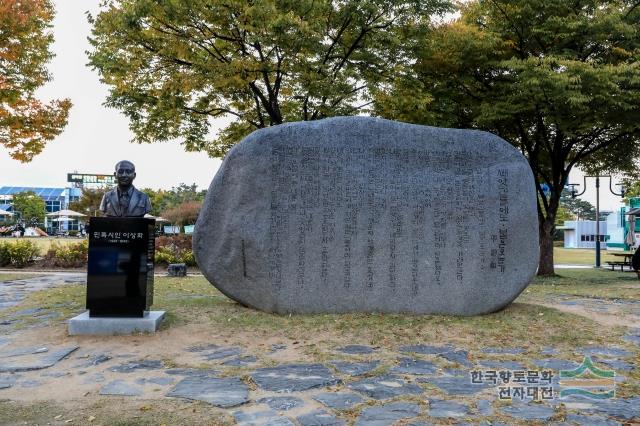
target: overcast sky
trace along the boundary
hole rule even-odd
[[[30,163],[23,164],[10,158],[5,149],[0,149],[0,186],[67,187],[66,174],[75,171],[92,174],[111,174],[116,162],[123,159],[131,160],[136,166],[137,176],[135,186],[168,189],[181,183],[195,183],[202,189],[207,189],[221,161],[209,158],[205,153],[186,153],[178,143],[159,143],[142,145],[130,143],[132,135],[128,128],[128,119],[115,110],[106,108],[102,106],[108,92],[107,86],[100,83],[98,74],[84,65],[88,62],[85,52],[90,48],[87,38],[90,33],[90,27],[85,15],[88,10],[95,15],[98,10],[99,0],[53,0],[57,11],[53,29],[55,40],[52,48],[56,56],[48,66],[54,80],[38,91],[38,97],[43,100],[69,97],[73,103],[67,127],[54,141],[48,143],[44,151]]]
[[[44,151],[30,163],[23,164],[11,159],[5,149],[0,149],[0,186],[67,187],[66,174],[72,172],[95,174],[111,174],[115,163],[123,159],[131,160],[137,167],[136,186],[168,189],[181,183],[195,183],[202,189],[207,188],[219,166],[220,160],[209,158],[205,153],[186,153],[177,142],[139,145],[130,143],[132,135],[128,128],[128,120],[116,110],[106,108],[102,106],[108,91],[106,86],[100,83],[98,74],[84,65],[88,62],[85,52],[90,48],[87,38],[91,31],[85,13],[89,11],[96,16],[100,0],[54,0],[57,13],[53,28],[55,39],[53,50],[56,55],[49,67],[54,80],[37,92],[40,99],[71,98],[73,103],[68,125],[60,136],[48,144]],[[602,181],[601,210],[616,210],[620,207],[619,198],[609,193],[607,180]],[[583,198],[595,204],[594,179],[589,179],[587,183],[589,189]],[[571,175],[570,182],[583,184],[582,175],[577,171]]]

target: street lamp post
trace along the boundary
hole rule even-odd
[[[589,177],[595,178],[596,196],[596,242],[595,268],[601,268],[601,259],[600,250],[601,246],[600,237],[600,222],[599,199],[600,178],[609,177],[609,188],[611,193],[618,196],[624,197],[625,191],[624,186],[620,184],[621,193],[618,193],[613,190],[612,183],[612,177],[609,175],[602,175],[588,176],[584,175],[584,190],[578,194],[575,186],[580,186],[580,184],[567,184],[571,188],[570,190],[572,198],[582,195],[586,192],[586,179]]]

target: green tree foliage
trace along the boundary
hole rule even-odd
[[[554,274],[552,239],[562,191],[572,167],[578,166],[587,171],[612,171],[630,169],[640,149],[640,10],[636,1],[614,0],[479,0],[463,4],[459,19],[441,26],[415,48],[417,62],[387,91],[377,93],[377,114],[410,122],[453,127],[480,128],[497,134],[520,149],[527,158],[534,173],[538,198],[539,231],[541,246],[539,275]],[[546,183],[550,190],[546,195],[542,190],[541,183]]]
[[[149,188],[141,189],[149,196],[152,207],[151,214],[155,216],[161,216],[164,212],[174,208],[182,204],[190,202],[197,202],[201,203],[204,199],[206,195],[206,190],[198,190],[196,184],[187,185],[182,182],[179,186],[173,187],[169,190],[154,190]]]
[[[632,178],[628,178],[623,180],[625,189],[624,198],[626,204],[629,204],[629,199],[632,198],[640,197],[640,180]]]
[[[560,225],[561,226],[563,225],[565,221],[570,221],[575,219],[575,217],[569,209],[565,206],[561,204],[558,209],[556,216],[556,225]]]
[[[173,224],[180,226],[185,225],[191,225],[195,224],[202,206],[202,201],[187,201],[166,210],[161,213],[162,217],[168,220]]]
[[[556,222],[562,210],[569,213],[573,218],[564,220],[571,220],[574,218],[577,220],[596,220],[596,210],[594,205],[589,202],[578,197],[573,198],[568,190],[564,190],[561,194],[560,203],[556,217]]]
[[[46,212],[46,205],[44,200],[38,196],[32,190],[13,194],[13,210],[20,213],[20,220],[29,225],[43,224]]]
[[[91,21],[94,25],[91,41],[90,64],[111,88],[106,104],[125,113],[138,143],[179,139],[187,150],[205,150],[212,156],[222,156],[233,145],[253,130],[290,121],[311,120],[338,115],[352,115],[366,111],[370,103],[370,91],[391,81],[398,65],[409,60],[400,50],[406,41],[428,26],[432,14],[448,10],[448,0],[227,0],[223,1],[201,0],[106,0],[104,9]],[[234,120],[213,138],[208,134],[211,121],[217,117],[226,117]]]
[[[11,157],[22,162],[27,162],[42,151],[47,142],[55,138],[62,130],[66,124],[71,103],[68,99],[58,100],[45,104],[35,98],[34,91],[51,79],[44,65],[54,56],[49,50],[53,37],[49,30],[54,14],[53,6],[49,0],[0,0],[0,144],[7,148]]]
[[[91,188],[83,187],[80,199],[69,204],[69,209],[90,216],[101,216],[102,214],[99,209],[103,196],[109,189],[108,187],[98,188]]]

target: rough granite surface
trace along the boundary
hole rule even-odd
[[[342,117],[281,125],[253,132],[229,152],[210,186],[193,235],[195,257],[206,278],[223,293],[242,304],[269,312],[290,313],[388,312],[395,313],[476,315],[496,311],[507,305],[525,289],[536,270],[538,258],[538,238],[535,185],[527,160],[513,147],[495,135],[478,131],[427,127],[365,117]]]

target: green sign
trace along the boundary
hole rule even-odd
[[[114,175],[94,174],[86,174],[68,173],[67,178],[68,182],[84,184],[114,185],[116,183]]]

